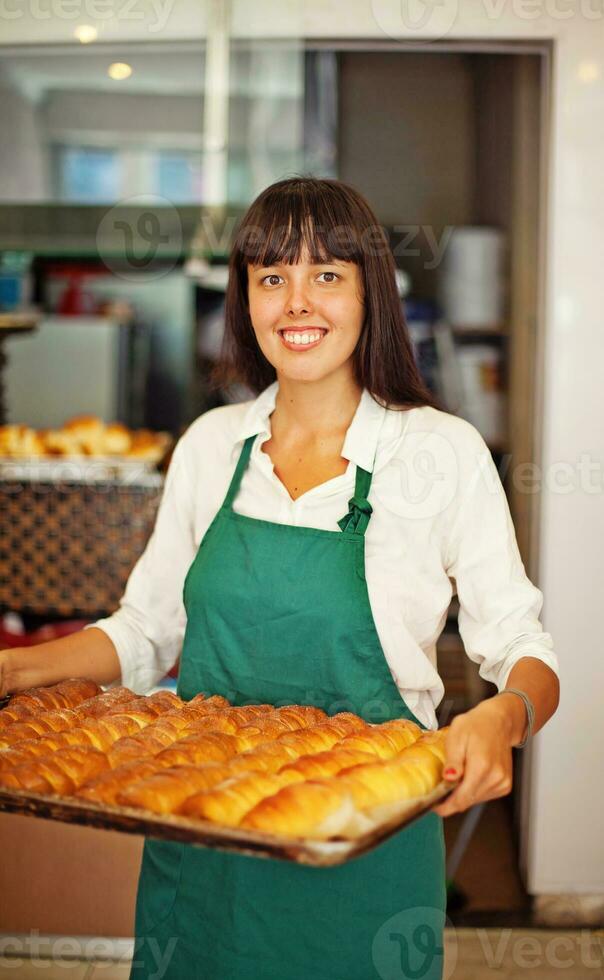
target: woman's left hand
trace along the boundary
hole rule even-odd
[[[485,700],[470,710],[454,718],[447,732],[446,741],[446,758],[443,774],[445,780],[460,781],[456,788],[443,803],[433,809],[442,817],[465,810],[478,803],[507,795],[512,787],[512,747],[517,741],[518,725],[522,726],[525,709],[520,699],[513,697],[498,697]]]

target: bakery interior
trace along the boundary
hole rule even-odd
[[[604,144],[604,13],[571,4],[564,18],[552,4],[533,5],[534,18],[512,4],[498,10],[466,0],[437,6],[422,25],[403,18],[395,2],[330,4],[182,0],[168,10],[140,1],[135,16],[98,16],[82,1],[44,16],[36,5],[17,5],[18,16],[3,16],[0,43],[0,496],[0,647],[23,646],[75,631],[116,609],[129,574],[151,533],[174,443],[194,419],[209,408],[252,397],[244,387],[212,391],[207,380],[220,348],[230,235],[258,191],[286,174],[303,172],[350,181],[367,196],[389,236],[413,348],[424,379],[450,410],[473,423],[488,444],[505,487],[527,575],[544,593],[542,620],[560,658],[563,699],[554,720],[516,760],[513,793],[446,820],[450,977],[557,976],[561,967],[578,980],[604,975],[604,855],[601,830],[603,722],[599,703],[602,494],[601,280]],[[127,978],[142,835],[0,811],[0,966],[20,976]],[[436,650],[446,693],[438,712],[440,726],[495,692],[464,652],[454,598]],[[176,691],[177,665],[153,691]]]

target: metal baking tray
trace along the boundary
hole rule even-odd
[[[427,795],[384,808],[385,817],[369,831],[353,839],[333,838],[326,840],[305,839],[225,827],[200,819],[193,819],[175,815],[155,815],[148,811],[120,806],[95,804],[65,797],[36,794],[18,790],[0,790],[0,811],[3,811],[85,825],[103,829],[143,835],[147,837],[174,841],[261,857],[293,861],[301,864],[322,867],[339,865],[371,850],[420,817],[451,792],[453,784],[441,782]]]

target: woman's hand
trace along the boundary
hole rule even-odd
[[[512,746],[521,742],[526,720],[526,710],[521,699],[514,695],[487,699],[472,709],[456,717],[448,729],[446,740],[446,758],[443,777],[452,781],[461,780],[458,786],[443,803],[434,808],[436,813],[443,817],[465,810],[475,804],[507,795],[512,787]]]

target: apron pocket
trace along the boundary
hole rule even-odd
[[[145,839],[136,903],[136,932],[137,936],[155,928],[167,919],[172,911],[179,887],[184,856],[185,845],[176,842]]]

